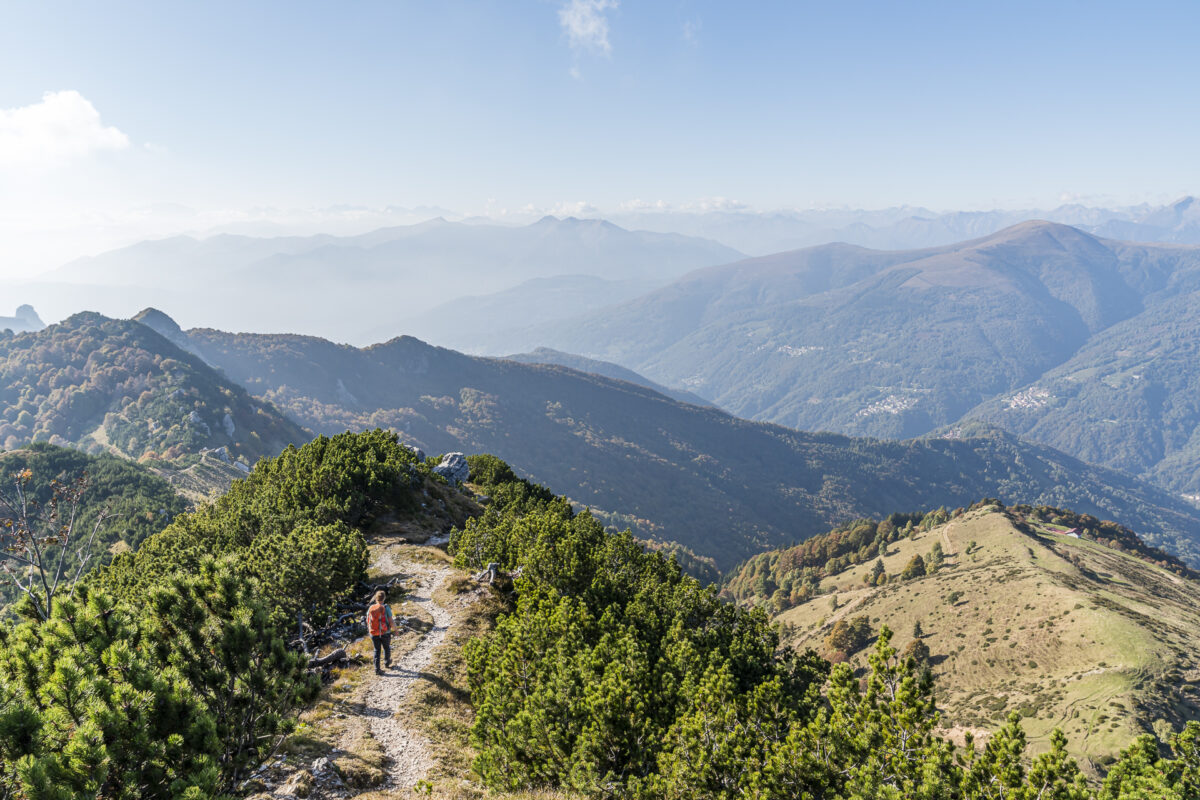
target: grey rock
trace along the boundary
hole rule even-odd
[[[236,428],[235,424],[230,414],[226,413],[222,420],[222,424],[226,433],[231,439],[234,435]]]
[[[208,424],[204,422],[201,416],[197,411],[193,410],[186,416],[186,421],[205,433],[207,435],[211,435],[211,429]]]
[[[222,447],[201,450],[201,455],[210,455],[226,464],[231,464],[232,460],[231,455],[227,447],[222,446]]]
[[[466,481],[469,477],[470,471],[466,456],[460,452],[454,452],[443,455],[440,462],[433,470],[434,473],[445,477],[448,482],[455,486]]]
[[[401,445],[412,452],[416,457],[418,461],[422,462],[426,460],[426,455],[423,450],[415,446],[406,444]]]
[[[335,393],[340,403],[346,405],[357,406],[360,404],[358,398],[349,391],[341,378],[338,378],[335,389]]]
[[[311,794],[314,787],[314,774],[308,771],[301,771],[293,774],[280,788],[277,793],[284,795],[289,795],[300,798],[306,798]]]

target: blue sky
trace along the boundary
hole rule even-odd
[[[436,206],[467,214],[616,207],[636,201],[685,206],[721,198],[762,210],[785,207],[922,205],[933,209],[1053,206],[1066,199],[1109,205],[1168,200],[1200,190],[1200,58],[1200,3],[642,2],[635,0],[509,0],[505,2],[14,2],[6,4],[0,32],[0,233],[0,274],[17,274],[122,238],[133,238],[272,214],[320,222],[318,210],[336,206]]]

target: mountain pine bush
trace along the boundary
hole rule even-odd
[[[299,611],[319,615],[329,610],[366,576],[365,530],[382,515],[415,511],[427,469],[390,433],[375,431],[324,438],[259,463],[251,475],[209,506],[185,514],[86,579],[71,596],[58,600],[49,621],[0,626],[0,797],[54,800],[223,797],[263,760],[291,728],[295,709],[310,699],[318,685],[306,671],[306,658],[287,649],[284,631]]]
[[[1111,800],[1197,797],[1199,722],[1172,738],[1172,758],[1162,758],[1152,736],[1137,740],[1098,787],[1088,785],[1057,731],[1050,751],[1030,759],[1018,715],[980,747],[970,739],[962,749],[941,736],[927,650],[897,654],[886,626],[878,634],[865,676],[844,662],[831,666],[813,653],[779,651],[777,634],[762,610],[725,603],[659,554],[646,552],[628,533],[608,533],[587,513],[576,514],[489,461],[472,476],[496,502],[451,537],[451,550],[460,566],[478,568],[492,560],[519,574],[513,611],[501,617],[492,633],[467,644],[468,679],[476,715],[471,737],[478,753],[474,766],[487,785],[505,790],[570,788],[587,796],[713,800],[827,798],[842,800],[991,800]],[[874,560],[889,539],[921,522],[949,517],[942,509],[927,515],[896,516],[881,523],[858,521],[815,544],[790,550],[787,565],[760,556],[739,571],[740,583],[773,592],[772,575],[820,568],[821,560]],[[870,643],[868,620],[848,621],[841,646],[858,648]]]

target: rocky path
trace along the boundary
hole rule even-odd
[[[425,678],[423,673],[430,664],[435,650],[443,641],[452,622],[452,614],[433,599],[433,595],[452,572],[449,567],[436,567],[420,564],[404,564],[400,567],[409,575],[410,593],[406,599],[426,610],[432,618],[433,626],[420,640],[416,646],[380,675],[371,674],[362,694],[362,706],[371,735],[382,748],[388,760],[388,788],[408,790],[424,777],[433,763],[424,737],[408,728],[397,716],[397,711],[403,707],[415,684]],[[394,635],[394,640],[415,634],[402,632]]]

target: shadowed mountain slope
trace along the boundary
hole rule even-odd
[[[467,356],[404,337],[363,350],[301,336],[238,335],[196,328],[186,333],[192,349],[255,394],[267,399],[315,431],[329,433],[375,426],[391,427],[432,453],[454,450],[495,453],[534,479],[602,513],[612,524],[633,526],[644,538],[679,542],[725,567],[756,551],[813,535],[835,521],[894,509],[961,505],[983,495],[1051,503],[1139,524],[1153,541],[1190,555],[1200,554],[1200,515],[1181,501],[1116,473],[1086,465],[1048,448],[1026,445],[995,430],[978,427],[961,430],[957,438],[889,442],[809,433],[738,419],[717,410],[678,403],[650,389],[561,367]]]
[[[681,402],[712,407],[711,403],[695,394],[662,386],[649,380],[637,373],[613,363],[588,358],[547,348],[538,348],[530,352],[508,355],[504,359],[529,364],[545,364],[563,366],[572,369],[632,383],[651,389]]]
[[[1094,337],[1069,360],[1038,378],[1035,382],[982,404],[966,416],[986,420],[1025,437],[1071,453],[1091,462],[1107,464],[1200,500],[1200,293],[1191,293],[1158,304],[1133,319],[1118,324]]]

